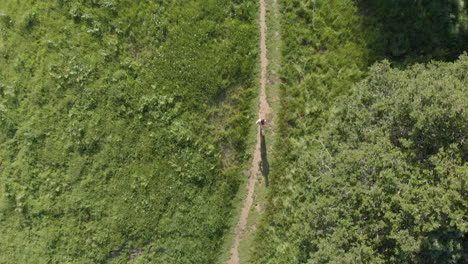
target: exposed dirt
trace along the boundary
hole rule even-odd
[[[231,257],[227,263],[228,264],[240,264],[239,254],[239,250],[238,250],[240,242],[243,239],[244,233],[249,230],[246,230],[248,216],[253,202],[253,196],[255,189],[255,184],[257,180],[257,177],[260,173],[259,165],[261,162],[261,139],[262,131],[261,127],[258,127],[257,136],[257,141],[250,171],[247,196],[244,203],[238,223],[235,230],[235,241],[233,246],[231,249]],[[266,23],[266,4],[265,0],[260,0],[260,29],[261,33],[260,44],[261,53],[260,57],[261,65],[260,92],[260,105],[258,117],[262,119],[266,119],[267,125],[273,121],[270,118],[271,109],[267,101],[266,90],[266,85],[268,81],[268,74],[267,70],[268,62],[267,56],[266,35],[267,28]]]

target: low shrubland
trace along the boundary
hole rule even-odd
[[[242,173],[240,166],[246,156],[246,138],[253,115],[249,111],[255,85],[252,80],[256,59],[256,5],[250,1],[60,1],[29,1],[22,3],[6,0],[0,4],[0,213],[0,263],[125,263],[131,259],[136,263],[214,263],[217,259],[221,239],[226,230],[231,208],[231,200],[237,191]]]

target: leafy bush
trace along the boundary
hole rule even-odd
[[[467,209],[466,192],[462,189],[466,180],[467,81],[466,77],[467,55],[463,55],[454,63],[435,62],[410,66],[415,62],[426,62],[432,59],[453,60],[464,50],[466,9],[450,9],[452,1],[432,1],[430,6],[424,1],[293,1],[280,1],[282,17],[282,104],[279,115],[279,133],[270,181],[266,211],[256,235],[255,247],[250,257],[251,263],[463,263],[465,258],[467,227],[462,215]],[[391,61],[379,63],[369,68],[376,60],[385,58]],[[391,64],[402,69],[392,69]]]
[[[285,166],[283,174],[272,183],[271,205],[261,234],[257,239],[264,244],[257,249],[259,253],[256,262],[280,263],[286,259],[293,259],[292,263],[353,263],[357,262],[376,263],[462,263],[468,228],[463,218],[468,207],[464,185],[466,180],[467,140],[465,132],[468,128],[466,72],[468,57],[465,53],[456,63],[435,63],[427,65],[416,65],[404,71],[391,68],[388,62],[374,65],[370,71],[370,76],[354,87],[352,96],[340,97],[332,106],[325,126],[315,135],[310,134],[288,140],[294,155]],[[265,241],[276,241],[270,245]]]

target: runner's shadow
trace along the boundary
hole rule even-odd
[[[267,153],[266,142],[264,134],[261,131],[260,135],[261,145],[261,172],[265,179],[265,184],[267,188],[269,184],[269,180],[268,177],[270,169],[268,160]]]

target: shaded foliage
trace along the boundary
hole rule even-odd
[[[282,51],[282,104],[279,117],[279,135],[271,173],[267,207],[256,237],[255,247],[250,257],[251,263],[462,263],[466,260],[467,234],[466,216],[467,206],[466,182],[468,173],[466,164],[467,156],[467,55],[458,56],[466,49],[466,11],[459,2],[443,1],[401,1],[293,1],[281,1],[283,46]],[[427,62],[432,59],[456,62],[439,62],[411,65],[416,62]],[[369,68],[375,61],[384,58],[390,59]],[[391,64],[399,66],[400,70],[391,68]]]
[[[377,55],[381,57],[390,59],[401,64],[405,64],[417,62],[427,62],[434,59],[453,61],[465,50],[468,45],[468,16],[464,1],[456,0],[420,0],[416,1],[394,0],[371,0],[369,1],[356,1],[359,5],[362,12],[366,17],[368,22],[378,33],[378,40],[372,48]]]
[[[467,225],[465,217],[468,206],[466,187],[467,175],[467,137],[465,132],[468,128],[466,70],[468,66],[468,56],[464,55],[456,63],[416,65],[404,71],[392,69],[387,62],[373,66],[369,77],[354,87],[353,96],[341,97],[331,108],[327,123],[319,133],[288,139],[289,152],[294,148],[294,154],[289,156],[281,177],[276,176],[271,182],[270,204],[262,231],[257,239],[262,243],[253,258],[256,263],[282,263],[287,259],[292,259],[291,263],[461,263],[465,260]]]

